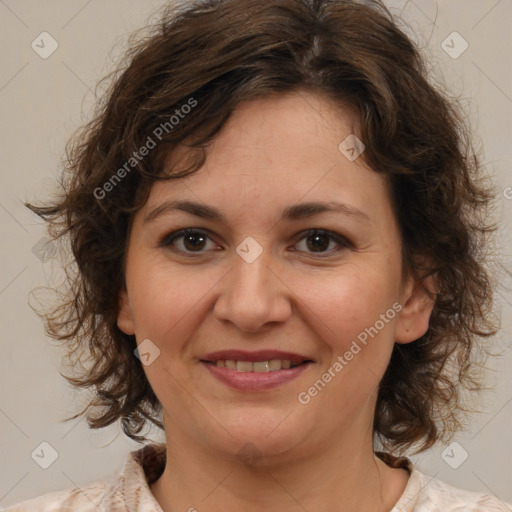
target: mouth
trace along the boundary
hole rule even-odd
[[[273,359],[268,361],[260,361],[256,362],[235,360],[217,360],[216,362],[202,361],[201,362],[222,368],[226,368],[238,371],[239,372],[273,372],[297,367],[312,361],[306,361],[296,364],[291,364],[291,360],[285,360]]]
[[[311,358],[302,355],[277,351],[271,351],[247,352],[234,350],[211,353],[201,357],[199,361],[215,379],[232,388],[242,391],[264,391],[280,386],[293,380],[311,367],[314,362]]]
[[[241,372],[272,372],[290,369],[309,363],[315,362],[310,358],[298,354],[279,351],[268,351],[249,352],[234,350],[227,350],[208,354],[200,358],[200,362],[220,368],[225,368]]]

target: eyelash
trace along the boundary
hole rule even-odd
[[[316,252],[310,252],[307,254],[315,255],[321,258],[323,257],[330,256],[333,252],[337,253],[344,248],[353,249],[353,244],[344,237],[334,232],[322,229],[311,229],[302,233],[302,237],[298,239],[297,243],[311,236],[317,235],[326,236],[337,243],[340,247],[333,251],[333,250],[315,253]],[[160,245],[164,247],[169,247],[178,239],[182,238],[189,235],[200,235],[213,241],[209,235],[204,231],[192,228],[187,228],[169,234],[164,237],[161,242]],[[172,250],[192,257],[201,256],[205,251],[192,252],[174,248]]]

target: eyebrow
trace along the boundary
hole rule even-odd
[[[329,202],[308,202],[295,205],[285,208],[282,214],[282,219],[292,221],[306,218],[326,212],[337,212],[349,216],[353,216],[370,222],[369,216],[364,212],[346,204],[331,201]],[[172,200],[163,203],[151,210],[145,218],[144,223],[150,222],[159,217],[170,212],[181,211],[188,213],[201,218],[225,222],[226,218],[225,214],[219,210],[211,206],[187,200]]]

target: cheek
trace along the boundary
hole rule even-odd
[[[347,276],[325,280],[321,287],[310,283],[304,303],[308,307],[303,309],[313,333],[318,337],[322,354],[321,364],[323,369],[322,375],[311,381],[311,387],[303,390],[321,408],[331,411],[338,411],[340,420],[352,411],[360,411],[377,387],[387,368],[394,344],[394,327],[398,305],[392,284],[381,279],[372,279],[372,274],[367,271],[364,278],[356,277],[357,273]]]
[[[166,262],[159,261],[144,265],[133,266],[141,270],[134,273],[128,283],[137,337],[143,336],[151,339],[163,347],[167,345],[169,339],[180,339],[179,333],[189,329],[188,325],[193,318],[202,308],[209,295],[222,276],[215,273],[201,272],[196,272],[190,267],[186,269],[180,269]]]
[[[324,334],[322,338],[326,340],[332,340],[330,344],[333,350],[345,350],[348,345],[362,333],[376,324],[379,331],[384,335],[389,336],[395,315],[392,306],[396,299],[395,288],[388,280],[366,268],[364,272],[359,269],[325,277],[321,280],[304,280],[301,284],[298,280],[296,290],[300,288],[302,301],[306,307],[305,314],[315,322],[315,326]],[[383,326],[381,315],[388,313]]]
[[[159,355],[152,364],[143,367],[146,377],[162,403],[172,403],[189,377],[181,362],[190,357],[194,346],[191,342],[201,322],[200,315],[204,315],[205,300],[207,300],[208,292],[214,285],[216,281],[204,276],[200,278],[192,273],[171,272],[169,266],[156,263],[144,272],[140,272],[131,283],[135,292],[131,296],[136,338],[139,344],[146,339],[150,340],[158,347]],[[179,386],[170,375],[176,376],[181,384]]]

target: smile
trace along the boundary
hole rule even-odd
[[[309,355],[272,349],[264,349],[257,351],[248,351],[233,348],[204,354],[199,357],[199,362],[215,379],[232,388],[244,391],[262,391],[282,385],[293,380],[313,365],[314,361]]]
[[[262,391],[271,389],[285,384],[295,379],[314,364],[312,361],[305,361],[292,366],[289,360],[274,360],[253,362],[249,361],[220,360],[215,363],[204,361],[199,361],[209,372],[215,379],[232,388],[243,391]]]
[[[223,367],[238,371],[239,372],[272,372],[299,366],[300,363],[292,365],[290,360],[273,359],[268,361],[253,361],[231,360],[217,360],[214,364],[218,367]]]

